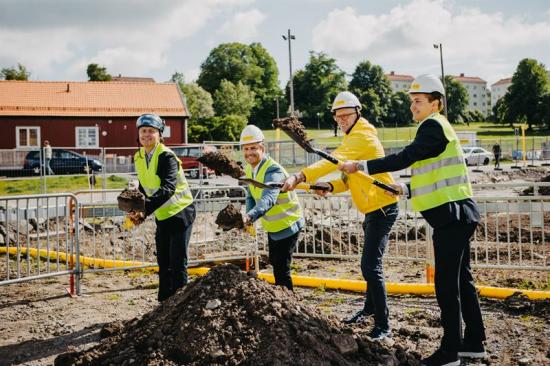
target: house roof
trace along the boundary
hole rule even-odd
[[[501,79],[495,83],[491,85],[492,87],[504,84],[510,84],[512,81],[512,77],[508,78]]]
[[[452,76],[454,79],[464,83],[475,83],[486,84],[486,81],[478,77],[465,76],[464,74],[460,74],[459,76]]]
[[[70,81],[58,82],[32,81],[0,81],[0,116],[126,116],[136,117],[145,113],[155,113],[165,117],[189,117],[182,95],[175,83],[123,82],[74,82]]]
[[[111,81],[120,82],[154,82],[156,81],[152,78],[148,77],[132,77],[124,76],[118,75],[120,76],[113,76]]]
[[[395,74],[393,71],[388,74],[386,74],[386,75],[390,81],[408,81],[412,82],[414,79],[414,77],[410,75],[405,75]]]

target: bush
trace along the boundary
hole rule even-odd
[[[204,118],[194,123],[189,123],[189,142],[199,143],[205,141],[237,141],[243,128],[247,125],[247,120],[244,116],[230,115],[225,116]]]

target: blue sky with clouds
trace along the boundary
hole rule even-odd
[[[292,45],[294,70],[300,69],[306,64],[311,50],[324,52],[337,60],[338,65],[349,74],[360,61],[368,60],[382,66],[385,71],[414,75],[427,72],[439,73],[439,52],[432,47],[433,43],[443,43],[445,69],[447,73],[478,76],[492,83],[513,73],[520,59],[527,57],[534,58],[548,66],[550,62],[550,0],[505,1],[489,0],[411,0],[407,1],[327,0],[75,0],[0,0],[0,68],[21,62],[31,71],[33,80],[86,80],[86,66],[92,62],[104,65],[112,75],[147,76],[165,82],[176,70],[184,73],[189,82],[197,77],[202,63],[212,48],[223,42],[262,43],[278,63],[282,85],[288,80],[288,46],[281,36],[290,28],[297,38]]]

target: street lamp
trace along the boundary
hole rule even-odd
[[[433,44],[434,49],[439,49],[440,53],[441,73],[443,88],[444,86],[444,90],[446,90],[445,83],[445,78],[443,62],[443,56],[442,52],[443,48],[441,43],[437,44]],[[447,118],[447,97],[445,94],[444,99],[444,114]]]
[[[318,130],[320,130],[320,114],[322,113],[318,112],[316,113],[317,117],[317,120]]]
[[[288,31],[287,35],[282,35],[282,38],[286,41],[288,41],[289,54],[289,58],[290,84],[290,102],[291,116],[294,116],[294,103],[293,82],[292,62],[291,49],[291,40],[295,39],[295,36],[291,34],[291,30],[289,28]]]

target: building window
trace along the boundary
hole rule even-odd
[[[477,106],[477,102],[474,102],[473,105],[476,106]]]
[[[164,131],[162,135],[165,138],[170,138],[171,136],[171,127],[167,125],[166,124]]]
[[[477,96],[477,94],[473,94],[473,97],[476,98]]]
[[[477,89],[477,86],[473,85],[475,86],[472,88]]]
[[[76,127],[76,147],[99,147],[98,135],[98,127]]]
[[[40,147],[40,127],[25,127],[16,127],[16,147],[22,148]]]

